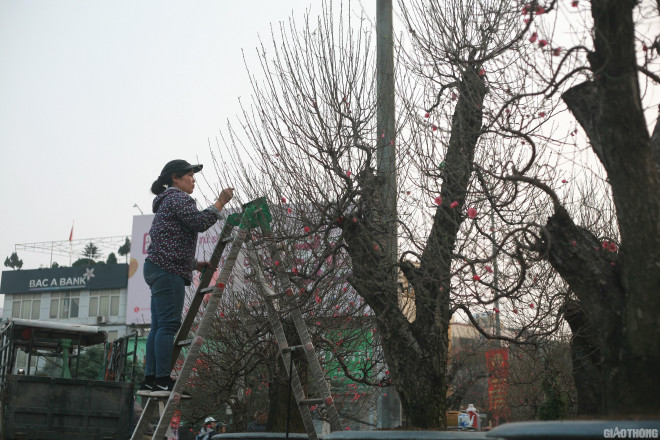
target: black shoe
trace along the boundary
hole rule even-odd
[[[156,398],[166,398],[170,396],[175,385],[176,381],[170,377],[164,377],[160,378],[157,378],[154,384],[153,389],[149,395],[149,397]],[[184,391],[180,393],[181,397],[180,398],[185,400],[187,399],[191,399],[192,397],[188,392]]]
[[[140,387],[137,393],[137,395],[144,396],[150,396],[150,394],[153,390],[153,388],[155,380],[155,376],[146,376],[144,381],[140,384]]]

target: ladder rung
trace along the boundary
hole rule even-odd
[[[291,346],[283,348],[282,351],[283,355],[285,353],[292,352],[296,350],[300,350],[305,348],[304,347],[303,345],[298,345],[294,346]]]
[[[192,339],[185,339],[187,340],[182,340],[177,343],[177,345],[182,347],[186,346],[190,346],[192,342]]]
[[[215,286],[211,287],[209,287],[201,289],[200,292],[202,294],[204,294],[212,292],[215,288]]]
[[[299,403],[299,405],[308,405],[325,404],[325,400],[322,398],[310,398],[306,399],[302,399]]]

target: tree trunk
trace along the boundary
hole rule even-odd
[[[571,340],[571,355],[573,374],[578,399],[577,412],[578,416],[593,416],[603,413],[603,387],[601,367],[601,356],[593,330],[588,324],[585,314],[581,307],[579,302],[568,298],[565,303],[562,312],[571,329],[573,336]]]
[[[625,254],[608,269],[602,266],[601,258],[585,258],[583,268],[566,270],[567,276],[579,269],[601,285],[596,289],[574,289],[593,329],[597,333],[603,362],[604,394],[606,410],[613,414],[646,414],[660,412],[660,381],[652,379],[660,368],[660,228],[660,178],[641,103],[636,60],[633,9],[637,2],[632,0],[595,0],[591,2],[594,21],[594,51],[588,56],[595,79],[564,92],[563,99],[586,132],[596,153],[603,164],[612,188],[621,237],[621,249]],[[554,247],[568,247],[567,242],[553,240]],[[603,297],[593,296],[594,290],[601,290]],[[572,288],[581,282],[573,277]],[[561,217],[568,215],[556,212]],[[608,280],[604,285],[600,279]]]
[[[399,292],[391,261],[378,245],[379,231],[386,231],[374,180],[373,173],[368,170],[359,177],[364,192],[358,208],[358,222],[344,222],[344,233],[353,265],[353,274],[349,281],[374,311],[386,361],[392,372],[391,377],[400,397],[408,427],[446,429],[446,398],[447,388],[446,373],[448,357],[448,333],[450,317],[450,288],[452,257],[460,224],[464,220],[460,210],[449,206],[455,200],[463,208],[473,168],[473,162],[476,145],[481,132],[483,102],[486,92],[483,78],[476,73],[480,67],[465,71],[459,87],[459,97],[452,121],[451,136],[445,160],[445,173],[441,194],[444,202],[437,208],[432,228],[418,268],[404,261],[400,266],[415,293],[415,319],[410,323],[399,307]]]

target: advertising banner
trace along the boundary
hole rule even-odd
[[[507,394],[507,386],[509,373],[508,358],[508,349],[505,348],[486,350],[486,366],[489,374],[488,381],[489,410],[492,416],[497,420],[501,417],[508,417]]]
[[[127,324],[149,325],[151,321],[151,310],[150,306],[151,298],[150,290],[144,279],[143,268],[150,242],[149,231],[154,218],[154,214],[133,216],[133,222],[128,280],[127,294],[127,308],[126,312]],[[218,241],[223,223],[219,222],[208,230],[199,234],[196,252],[197,261],[209,261]],[[243,258],[239,257],[233,273],[242,272]],[[199,281],[199,272],[193,272],[193,284],[190,289],[195,289]],[[223,258],[221,265],[225,262]]]
[[[67,290],[91,290],[122,288],[126,287],[126,278],[127,264],[112,264],[110,265],[100,265],[45,269],[6,271],[2,272],[2,281],[0,285],[0,294],[15,294],[35,292]]]

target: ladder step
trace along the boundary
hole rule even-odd
[[[209,287],[201,289],[199,293],[204,294],[212,292],[215,288],[215,286],[211,287]]]
[[[299,405],[309,405],[324,404],[326,403],[324,399],[322,398],[309,398],[307,399],[302,399],[299,403]]]
[[[286,353],[292,352],[297,350],[301,350],[305,348],[304,347],[303,345],[295,345],[297,346],[292,346],[286,347],[281,350],[283,354]]]
[[[192,339],[185,339],[187,340],[182,340],[177,343],[177,347],[178,346],[182,347],[189,346],[192,344]]]

